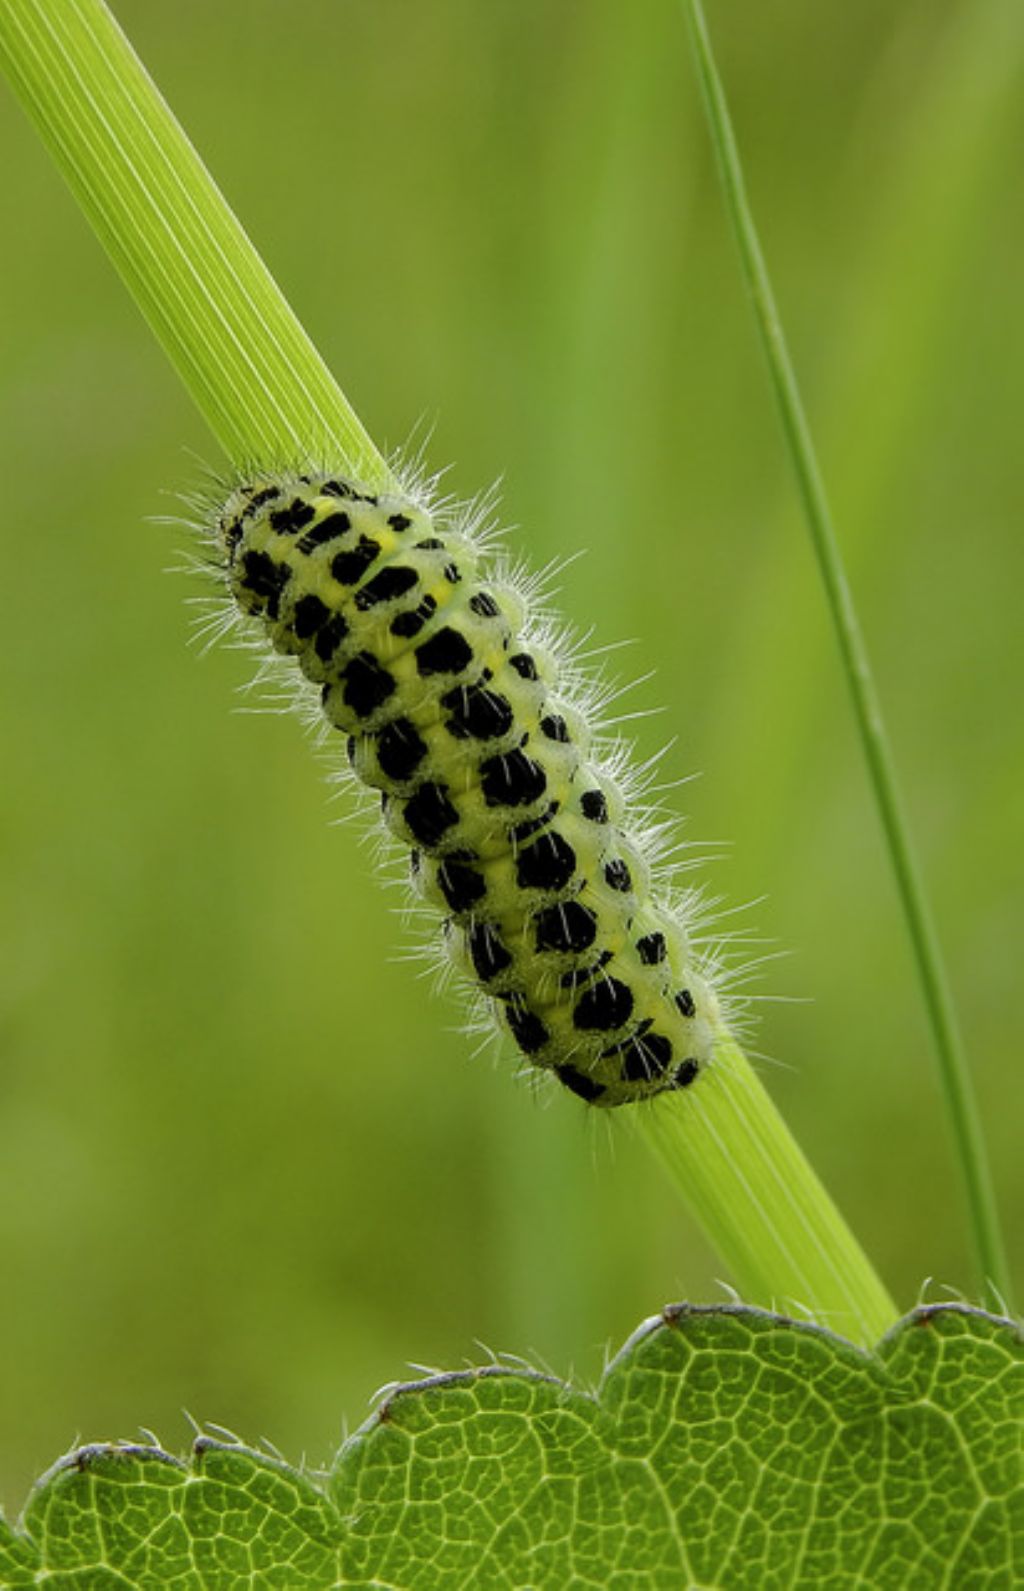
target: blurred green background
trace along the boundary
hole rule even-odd
[[[233,713],[247,660],[188,649],[190,580],[165,574],[189,539],[158,523],[217,451],[9,94],[0,106],[5,228],[0,348],[4,619],[0,1024],[0,1500],[15,1512],[33,1476],[76,1438],[131,1437],[142,1422],[175,1448],[189,1439],[182,1407],[319,1463],[409,1361],[455,1367],[488,1348],[521,1352],[587,1382],[637,1321],[671,1299],[719,1299],[721,1269],[628,1129],[558,1094],[545,1101],[457,1032],[462,1012],[396,956],[409,940],[357,824],[343,824],[294,718]],[[117,13],[378,442],[433,427],[428,456],[465,493],[504,475],[504,514],[534,565],[587,548],[561,579],[564,610],[600,642],[637,638],[615,667],[624,678],[657,670],[627,705],[668,710],[636,726],[644,755],[672,737],[666,776],[704,773],[674,797],[691,836],[726,843],[708,885],[734,903],[765,897],[745,918],[789,956],[766,970],[761,989],[807,1000],[766,1006],[755,1044],[778,1102],[903,1306],[972,1278],[928,1038],[836,658],[721,206],[679,7],[670,0],[218,0],[118,0]],[[771,8],[724,0],[708,7],[763,233],[874,658],[980,1088],[1011,1245],[1024,1207],[1018,1062],[1022,782],[1021,495],[1024,17],[1017,0],[785,0]]]

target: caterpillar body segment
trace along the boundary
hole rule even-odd
[[[498,569],[489,579],[483,545],[408,495],[374,493],[332,473],[253,478],[232,493],[218,519],[217,534],[232,595],[243,612],[262,620],[274,649],[294,656],[303,674],[320,688],[323,713],[347,738],[347,755],[358,778],[379,790],[386,826],[411,848],[414,886],[445,915],[449,954],[482,991],[526,1058],[591,1103],[611,1107],[688,1086],[711,1058],[718,1010],[677,907],[657,898],[641,837],[630,837],[627,807],[615,770],[594,753],[586,716],[561,681],[558,661],[530,626],[522,595]]]

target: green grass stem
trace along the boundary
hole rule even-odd
[[[966,1202],[983,1299],[987,1307],[1000,1312],[1012,1307],[1010,1278],[977,1104],[953,1005],[952,996],[918,863],[915,857],[875,683],[842,560],[820,471],[749,201],[723,86],[715,65],[701,0],[685,0],[714,147],[720,166],[727,210],[733,225],[792,465],[835,629],[858,728],[912,946],[939,1065],[941,1082]]]
[[[0,11],[0,55],[19,96],[198,405],[233,462],[270,464],[314,452],[374,485],[388,479],[387,466],[324,366],[195,153],[101,0],[6,0]],[[874,1340],[897,1314],[860,1249],[818,1183],[764,1090],[731,1040],[722,1039],[721,1063],[691,1096],[677,1096],[642,1114],[645,1129],[719,1251],[736,1284],[751,1302],[799,1306],[865,1343]]]
[[[388,468],[112,15],[102,0],[5,0],[0,9],[0,63],[81,206],[208,424],[236,467],[257,459],[266,465],[329,452],[359,480],[378,485],[388,479]]]
[[[805,1314],[850,1340],[872,1346],[897,1318],[896,1308],[736,1042],[724,1032],[716,1045],[716,1062],[690,1091],[657,1099],[636,1112],[637,1130],[652,1144],[670,1177],[717,1252],[727,1257],[734,1277],[741,1280],[743,1299],[799,1316]]]

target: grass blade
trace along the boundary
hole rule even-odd
[[[835,629],[860,736],[913,950],[938,1061],[943,1092],[965,1195],[985,1305],[996,1310],[1012,1308],[1009,1274],[978,1109],[936,932],[905,815],[878,695],[845,572],[818,463],[748,199],[724,90],[714,61],[701,0],[686,0],[697,63],[728,210],[735,233],[791,461]]]
[[[719,1254],[726,1255],[745,1298],[788,1313],[806,1313],[838,1334],[872,1347],[897,1319],[896,1308],[736,1042],[727,1033],[717,1042],[715,1064],[692,1090],[655,1099],[637,1112],[637,1130],[650,1142],[693,1215]]]
[[[0,9],[0,56],[26,108],[201,410],[234,462],[270,464],[320,452],[361,480],[377,485],[388,479],[387,468],[101,0],[8,0]],[[862,1341],[872,1341],[896,1319],[896,1310],[739,1051],[726,1035],[716,1065],[691,1100],[678,1094],[649,1116],[649,1133],[740,1287],[754,1303],[796,1302]]]
[[[102,0],[6,0],[0,11],[0,61],[56,162],[207,422],[235,464],[284,462],[329,449],[358,479],[378,485],[388,478],[387,467],[182,130]]]

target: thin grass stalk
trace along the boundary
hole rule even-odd
[[[747,194],[740,158],[722,83],[715,65],[701,0],[685,0],[712,139],[721,173],[727,211],[733,225],[789,453],[835,631],[861,741],[909,936],[933,1039],[955,1155],[964,1192],[983,1302],[997,1312],[1012,1308],[1010,1275],[975,1093],[955,1013],[950,986],[923,881],[913,846],[874,678],[846,575],[813,443]]]

